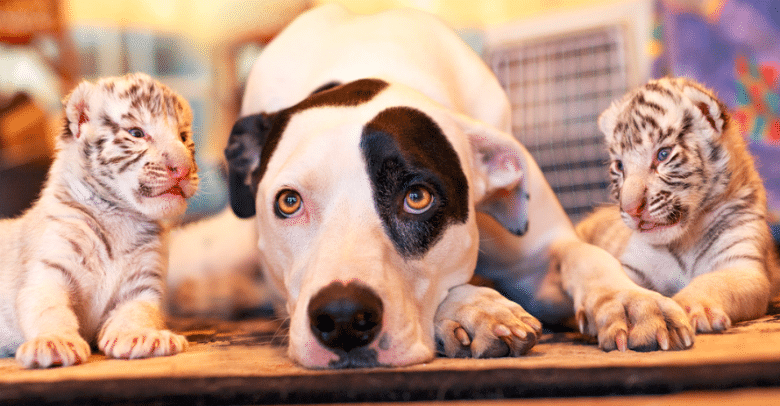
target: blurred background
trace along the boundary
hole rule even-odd
[[[530,149],[574,222],[598,204],[608,202],[606,155],[596,124],[597,115],[615,98],[652,77],[671,75],[692,77],[715,89],[728,106],[758,161],[760,171],[768,187],[775,223],[780,207],[780,3],[774,0],[461,0],[337,0],[355,12],[370,13],[397,7],[411,7],[437,14],[486,60],[504,85],[513,104],[514,134]],[[61,99],[78,81],[142,70],[164,82],[189,99],[195,114],[194,129],[203,188],[191,202],[187,215],[195,217],[221,210],[227,200],[221,167],[223,146],[239,109],[244,83],[252,63],[268,41],[299,13],[329,0],[102,0],[0,0],[0,217],[16,216],[36,197],[51,158],[54,138],[61,127]]]

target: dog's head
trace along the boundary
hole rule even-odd
[[[410,88],[373,79],[364,79],[317,92],[297,105],[281,111],[244,116],[234,126],[227,149],[232,210],[241,217],[256,216],[263,264],[271,282],[285,297],[290,318],[290,356],[304,366],[316,368],[407,365],[427,361],[435,355],[433,315],[450,288],[469,282],[475,268],[479,242],[475,211],[485,211],[516,234],[523,234],[527,227],[522,155],[513,137],[444,108]]]

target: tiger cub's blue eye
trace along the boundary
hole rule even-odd
[[[133,128],[127,131],[132,136],[137,138],[141,138],[145,137],[145,135],[144,131],[139,128]]]
[[[671,147],[664,147],[666,148],[661,148],[657,153],[657,158],[659,162],[662,162],[666,160],[669,156],[671,151]]]

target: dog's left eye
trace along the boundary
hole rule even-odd
[[[429,190],[421,186],[414,186],[407,191],[404,202],[404,209],[407,213],[414,214],[421,214],[430,209],[434,202],[434,198]]]
[[[281,218],[287,218],[291,217],[301,210],[303,204],[302,199],[299,193],[290,189],[284,189],[277,196],[275,207],[276,214]]]

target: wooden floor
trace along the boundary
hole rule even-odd
[[[642,353],[601,352],[593,343],[574,333],[545,334],[538,345],[525,357],[487,360],[439,358],[429,363],[406,368],[379,368],[363,370],[317,371],[301,369],[285,357],[285,333],[279,323],[266,319],[255,319],[239,322],[176,319],[171,322],[173,328],[185,334],[192,344],[187,352],[171,357],[133,361],[111,360],[95,354],[84,365],[44,370],[21,370],[13,359],[0,359],[0,404],[26,403],[31,404],[65,403],[76,404],[138,403],[149,404],[242,404],[380,402],[416,401],[429,405],[444,401],[448,404],[464,404],[511,405],[537,405],[549,402],[562,405],[598,404],[604,406],[629,404],[646,405],[709,405],[780,404],[780,315],[774,314],[757,321],[742,323],[726,333],[697,336],[695,347],[687,351]]]

